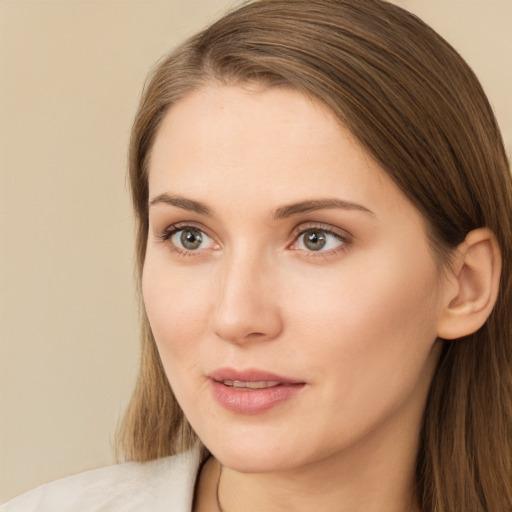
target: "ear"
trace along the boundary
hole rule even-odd
[[[437,333],[439,338],[450,339],[455,339],[474,333],[484,324],[491,312],[497,299],[502,263],[500,249],[492,232],[486,228],[481,228],[472,231],[468,234],[464,242],[457,247],[451,268],[452,278],[446,288],[447,292],[444,308],[439,319]]]

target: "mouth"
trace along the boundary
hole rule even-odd
[[[230,369],[220,369],[209,375],[213,396],[220,405],[229,411],[241,414],[255,414],[264,412],[288,401],[298,395],[305,386],[305,382],[257,370],[237,371]]]
[[[244,389],[264,389],[282,385],[279,381],[255,381],[257,382],[252,381],[228,380],[219,381],[226,386],[235,388],[243,390]]]
[[[265,371],[256,369],[238,370],[228,368],[222,368],[212,372],[208,377],[211,379],[226,386],[241,389],[264,389],[279,386],[283,386],[299,384],[304,384],[306,382]]]

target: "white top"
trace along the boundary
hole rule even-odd
[[[191,512],[192,508],[195,483],[201,459],[201,450],[197,447],[189,452],[144,463],[130,462],[88,471],[48,483],[27,492],[2,505],[0,512]]]

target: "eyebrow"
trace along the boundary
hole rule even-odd
[[[279,219],[287,218],[288,217],[299,214],[324,209],[339,209],[360,211],[372,215],[376,215],[371,210],[359,204],[335,198],[328,198],[326,199],[320,199],[308,200],[292,204],[278,208],[274,211],[274,218]]]
[[[376,215],[371,210],[359,204],[335,198],[320,199],[306,200],[281,207],[274,210],[273,215],[274,219],[282,219],[303,213],[324,209],[342,209],[347,210],[360,211],[372,215]],[[149,205],[152,206],[158,204],[166,204],[207,216],[212,217],[214,212],[205,204],[201,202],[179,196],[163,193],[150,200]]]
[[[212,211],[208,206],[201,202],[189,199],[179,196],[172,195],[165,193],[163,193],[150,200],[149,205],[151,206],[162,203],[170,205],[186,210],[195,212],[199,214],[204,215],[211,217],[213,215]]]

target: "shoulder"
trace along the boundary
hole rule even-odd
[[[172,510],[176,512],[190,512],[192,504],[194,488],[201,455],[200,448],[188,452],[144,463],[129,462],[84,472],[48,483],[25,493],[4,504],[0,512],[128,512],[145,511],[160,512]]]

